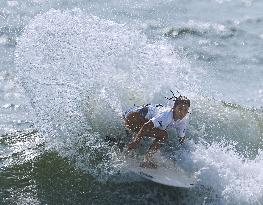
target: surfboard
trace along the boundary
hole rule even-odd
[[[127,164],[129,164],[128,169],[133,173],[147,180],[164,185],[175,187],[188,188],[194,187],[197,181],[195,174],[186,170],[185,170],[178,165],[174,160],[168,159],[165,157],[160,155],[160,153],[155,156],[154,164],[158,167],[154,168],[149,168],[141,167],[142,163],[141,158],[132,157],[130,156],[126,156]]]
[[[132,152],[134,154],[132,154],[126,151],[128,150],[123,150],[123,146],[119,146],[121,145],[125,145],[116,139],[106,136],[105,141],[109,142],[109,146],[116,145],[120,148],[121,152],[122,153],[125,160],[124,160],[126,164],[126,170],[132,172],[137,175],[153,182],[169,186],[176,187],[190,188],[195,186],[196,182],[196,178],[192,175],[188,173],[187,173],[172,161],[167,159],[163,157],[156,157],[157,163],[157,168],[144,168],[140,166],[140,165],[142,161],[142,157],[138,152],[136,157],[136,153]]]
[[[192,176],[192,177],[176,169],[172,169],[164,167],[158,167],[153,169],[151,168],[147,168],[137,167],[131,168],[131,171],[136,174],[148,180],[161,184],[169,186],[178,187],[189,188],[194,187],[196,179]]]

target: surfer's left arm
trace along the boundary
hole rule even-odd
[[[176,127],[176,131],[179,139],[178,139],[180,144],[186,143],[185,142],[186,138],[185,134],[188,120],[187,119],[183,119],[179,125],[179,126]]]

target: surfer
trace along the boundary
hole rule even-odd
[[[140,166],[150,168],[156,168],[156,165],[152,162],[153,156],[160,148],[161,144],[165,142],[168,138],[167,129],[172,128],[176,129],[177,134],[179,138],[179,143],[183,144],[185,140],[185,134],[187,123],[187,116],[190,105],[190,101],[187,97],[183,96],[176,97],[172,91],[173,97],[168,99],[175,101],[172,108],[165,107],[159,104],[155,105],[148,104],[144,106],[135,107],[127,111],[124,117],[124,122],[126,127],[130,130],[135,133],[133,139],[128,145],[128,150],[136,149],[138,145],[145,135],[147,136],[155,138],[144,157],[144,159]]]

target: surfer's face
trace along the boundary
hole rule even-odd
[[[174,109],[173,107],[174,118],[177,119],[183,119],[187,114],[189,109],[188,105],[180,103],[181,104],[178,104]]]

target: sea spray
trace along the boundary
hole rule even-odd
[[[78,148],[74,145],[82,138],[102,139],[107,135],[113,135],[117,137],[125,137],[125,131],[121,120],[123,112],[135,103],[141,104],[150,102],[164,90],[177,89],[188,93],[198,88],[198,79],[186,60],[180,58],[175,51],[166,42],[151,43],[147,42],[147,38],[138,30],[132,29],[128,26],[86,14],[77,9],[72,11],[51,10],[46,13],[38,15],[30,22],[19,39],[15,54],[16,58],[17,73],[30,99],[36,114],[35,124],[37,128],[46,139],[46,148],[54,148],[62,153],[68,152],[69,157]],[[157,100],[165,101],[165,98],[157,97]]]
[[[260,121],[262,113],[258,110],[254,116],[253,110],[233,107],[206,97],[202,97],[202,85],[205,74],[202,69],[191,66],[187,59],[178,55],[176,50],[165,41],[149,42],[139,29],[134,28],[86,14],[80,10],[66,11],[51,10],[37,16],[28,25],[19,39],[15,54],[16,58],[17,74],[29,97],[36,116],[35,125],[39,131],[45,138],[47,150],[51,148],[57,150],[61,155],[70,159],[75,163],[76,167],[86,171],[94,176],[102,178],[118,171],[122,165],[117,150],[107,147],[103,139],[107,135],[125,138],[126,134],[121,120],[122,112],[134,104],[141,104],[153,101],[167,104],[164,93],[168,93],[169,89],[178,90],[191,98],[193,107],[188,134],[192,139],[193,143],[186,152],[176,151],[177,156],[182,156],[187,162],[186,168],[198,173],[200,184],[212,189],[223,201],[235,204],[239,202],[240,193],[246,194],[240,203],[256,203],[262,199],[260,187],[261,181],[261,175],[257,176],[252,173],[256,180],[245,180],[241,172],[235,169],[232,164],[241,166],[249,165],[257,167],[262,163],[260,150],[252,143],[248,148],[254,147],[249,160],[243,156],[243,149],[238,150],[226,144],[220,144],[222,140],[242,142],[249,136],[255,136],[255,141],[260,139],[262,125]],[[228,180],[237,185],[246,185],[248,181],[256,184],[251,190],[258,189],[253,198],[250,191],[231,186]],[[244,130],[242,126],[247,123],[249,118],[257,115],[248,128]],[[177,142],[176,137],[169,138],[171,149]],[[205,142],[199,141],[199,137],[204,138]],[[220,159],[220,154],[225,157]],[[258,126],[252,126],[253,122]],[[165,146],[162,151],[166,150]]]
[[[191,153],[193,161],[198,168],[199,169],[198,176],[201,184],[207,187],[212,187],[215,191],[221,195],[223,203],[230,204],[260,204],[263,199],[263,188],[262,190],[263,175],[262,164],[263,166],[262,154],[261,150],[255,160],[249,160],[240,154],[235,150],[234,146],[228,145],[224,143],[216,143],[208,144],[200,141],[195,147],[195,151]]]

